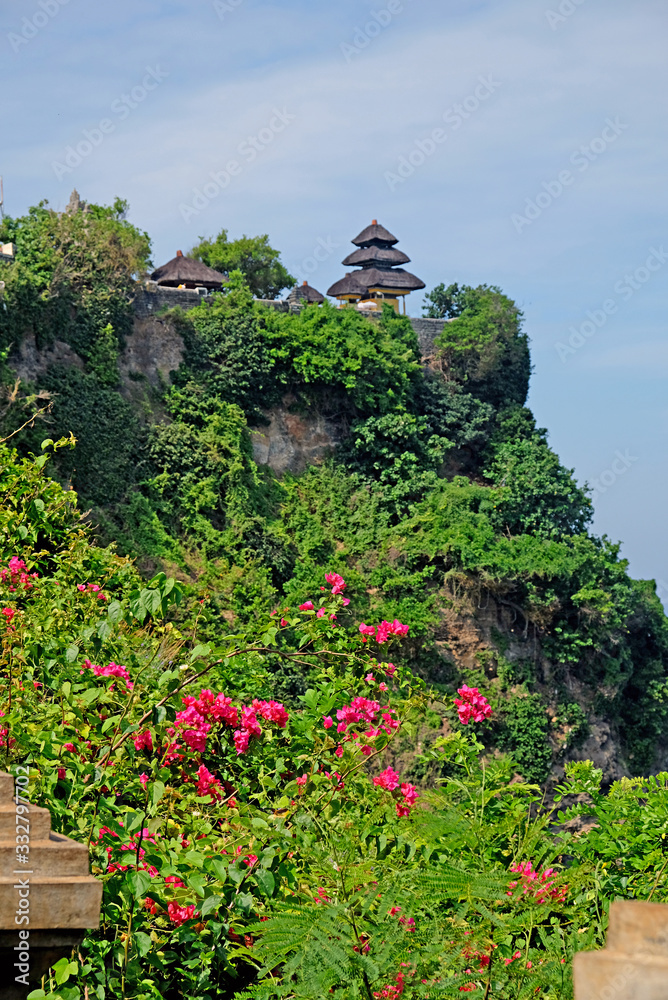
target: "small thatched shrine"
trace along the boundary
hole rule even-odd
[[[400,266],[410,261],[409,257],[394,246],[399,240],[374,219],[352,242],[358,249],[349,254],[342,262],[344,266],[352,266],[361,268],[351,272],[330,287],[327,294],[336,297],[342,305],[354,304],[363,309],[380,308],[382,301],[388,302],[399,313],[399,303],[403,298],[405,311],[405,296],[412,291],[424,288],[426,283]]]
[[[227,280],[224,275],[199,261],[184,256],[179,250],[174,258],[155,270],[150,276],[150,280],[154,281],[160,286],[176,288],[196,289],[201,287],[212,290],[220,290]]]
[[[325,300],[324,295],[314,288],[309,285],[307,281],[303,281],[302,285],[295,285],[287,297],[287,301],[291,304],[297,304],[301,303],[308,304],[322,304]]]

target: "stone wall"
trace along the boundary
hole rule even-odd
[[[211,298],[194,290],[165,288],[148,281],[137,293],[133,302],[135,317],[133,330],[119,359],[122,395],[141,409],[148,405],[155,411],[156,403],[152,389],[160,389],[170,383],[170,373],[178,368],[182,361],[184,348],[183,340],[168,317],[159,315],[163,310],[178,307],[187,310]],[[323,460],[347,435],[347,427],[334,416],[310,411],[306,413],[293,411],[294,400],[286,398],[281,405],[266,412],[267,424],[251,430],[255,460],[260,464],[267,465],[277,474],[300,472],[309,465]],[[66,342],[56,341],[44,351],[37,350],[34,335],[28,334],[9,361],[18,378],[39,385],[40,378],[54,363],[84,369],[84,362]],[[443,328],[445,320],[410,318],[426,363],[433,351],[434,341]],[[283,300],[259,300],[265,305],[283,312],[298,312],[300,307]]]

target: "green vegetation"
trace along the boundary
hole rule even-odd
[[[260,298],[275,299],[282,290],[295,284],[295,279],[280,262],[280,253],[271,247],[267,235],[252,237],[243,236],[233,241],[228,240],[228,231],[224,229],[212,240],[201,238],[199,243],[187,255],[201,261],[213,269],[223,273],[229,273],[236,270],[241,271],[253,294]]]
[[[161,318],[183,337],[183,361],[165,384],[150,385],[120,363],[132,326],[133,283],[148,264],[149,239],[126,221],[124,203],[113,206],[61,217],[42,204],[22,219],[5,219],[0,236],[17,244],[17,261],[0,265],[6,288],[0,316],[2,406],[0,455],[0,545],[3,550],[3,765],[30,764],[33,797],[53,808],[58,829],[90,842],[95,871],[105,880],[104,925],[85,940],[83,967],[59,973],[63,1000],[158,997],[340,997],[456,996],[467,983],[498,997],[570,997],[569,961],[574,949],[601,945],[611,897],[666,898],[662,836],[668,824],[667,776],[618,782],[571,758],[596,737],[595,719],[608,723],[620,761],[637,777],[656,771],[668,724],[668,623],[651,582],[631,580],[616,544],[590,535],[590,493],[562,466],[525,405],[531,365],[518,307],[496,287],[440,286],[428,296],[430,314],[449,319],[425,368],[410,322],[386,309],[379,321],[327,305],[281,314],[252,300],[259,282],[225,234],[200,246],[202,259],[231,273],[224,292],[186,312],[175,310]],[[254,460],[251,434],[266,427],[272,407],[288,421],[327,420],[341,440],[327,460],[280,478]],[[399,728],[377,732],[368,752],[322,725],[356,697],[373,700],[381,694]],[[551,808],[555,764],[566,768],[565,789],[599,825],[587,835],[565,834]],[[560,873],[542,902],[509,887],[511,865],[528,863]],[[465,729],[452,698],[476,687],[493,713]],[[34,336],[37,353],[32,379],[17,385],[11,362]],[[409,633],[365,641],[359,625],[407,622]],[[182,712],[197,701],[210,729],[186,730]],[[325,585],[324,572],[344,576],[350,607]],[[9,592],[18,559],[37,579]],[[411,780],[419,783],[419,806],[400,813]],[[233,699],[211,713],[203,689]],[[371,781],[389,768],[402,779],[393,787]],[[238,729],[224,723],[232,703]]]
[[[515,757],[486,756],[479,738],[495,718],[476,724],[414,675],[411,640],[401,622],[358,630],[357,600],[342,577],[331,573],[302,608],[283,606],[279,614],[254,614],[247,625],[224,629],[214,600],[194,598],[162,573],[145,583],[128,560],[91,543],[73,495],[45,476],[47,458],[72,443],[46,441],[39,459],[23,459],[3,445],[0,454],[0,587],[3,603],[1,768],[30,775],[19,795],[50,808],[54,830],[89,844],[93,872],[104,884],[101,921],[70,958],[61,959],[33,999],[82,1000],[86,996],[132,1000],[289,997],[316,1000],[331,991],[345,998],[457,996],[464,990],[514,1000],[519,997],[570,998],[572,954],[603,944],[609,902],[616,898],[668,900],[664,842],[668,828],[668,774],[614,783],[607,796],[600,791],[601,775],[590,763],[571,764],[557,794],[578,802],[561,813],[544,807],[539,787],[512,779],[516,761],[537,773],[549,763],[535,758],[541,709],[536,695],[517,700],[505,718]],[[402,771],[402,756],[425,722],[433,733],[445,716],[449,732],[427,742],[415,762],[429,780],[418,790]],[[296,663],[309,684],[287,709],[275,699],[287,676],[276,666]],[[568,833],[565,824],[579,816],[597,821],[581,834]]]

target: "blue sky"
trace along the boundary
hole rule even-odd
[[[668,602],[668,538],[664,528],[668,426],[666,308],[668,271],[667,186],[665,182],[668,7],[663,0],[499,0],[493,3],[456,0],[337,0],[265,2],[261,0],[118,0],[110,5],[71,0],[14,0],[0,11],[3,85],[1,165],[7,213],[18,215],[44,197],[61,210],[75,185],[84,199],[108,204],[117,194],[129,200],[131,220],[151,234],[156,265],[225,227],[232,235],[267,233],[290,269],[323,291],[345,272],[339,262],[352,248],[348,241],[374,217],[394,232],[428,289],[441,281],[498,284],[524,309],[534,362],[530,404],[564,463],[583,481],[597,484],[595,530],[621,541],[633,575],[661,580],[660,595]],[[420,297],[412,295],[408,312],[420,315]]]

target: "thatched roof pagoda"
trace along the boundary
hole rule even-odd
[[[382,301],[386,301],[399,311],[399,303],[403,298],[405,311],[405,296],[412,291],[424,288],[425,282],[398,265],[410,262],[410,257],[394,247],[398,239],[374,219],[352,242],[358,249],[349,254],[343,261],[344,266],[356,266],[362,268],[351,272],[330,287],[327,294],[338,298],[342,305],[355,304],[359,308],[370,309],[375,305],[380,308]]]
[[[304,280],[302,285],[295,285],[287,297],[287,301],[292,304],[298,304],[301,302],[308,304],[322,304],[325,300],[324,295],[310,285]]]
[[[212,290],[220,290],[227,280],[224,275],[199,261],[184,256],[179,250],[174,258],[155,270],[149,277],[160,286],[177,287],[192,289],[202,287]]]

